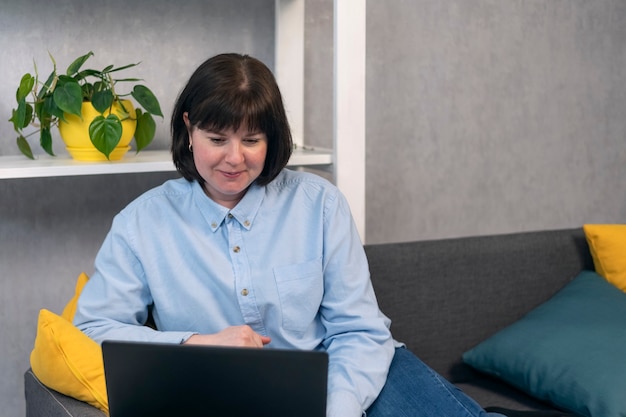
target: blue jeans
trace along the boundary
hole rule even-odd
[[[407,349],[397,347],[391,364],[387,381],[379,396],[367,411],[367,417],[474,417],[501,416],[501,414],[487,413],[472,399],[425,364]]]

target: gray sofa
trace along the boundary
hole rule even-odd
[[[461,362],[461,354],[504,327],[516,321],[526,313],[549,298],[577,275],[583,269],[593,270],[593,263],[582,228],[572,229],[385,244],[367,245],[366,250],[370,264],[372,279],[381,308],[392,320],[392,330],[395,338],[403,342],[423,360],[474,398],[483,406],[497,406],[521,410],[542,410],[551,409],[550,405],[537,401],[512,387],[475,371]],[[102,412],[84,403],[65,396],[47,388],[28,370],[25,374],[26,417],[53,417],[62,416],[103,417]]]

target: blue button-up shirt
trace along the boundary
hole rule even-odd
[[[115,339],[181,343],[195,333],[208,334],[216,333],[229,326],[247,324],[258,333],[272,337],[269,347],[323,350],[329,352],[329,381],[328,416],[359,416],[373,401],[384,384],[394,349],[387,318],[379,311],[369,277],[367,261],[346,200],[335,186],[322,178],[308,173],[284,170],[267,186],[252,185],[236,207],[228,209],[216,203],[207,196],[198,182],[171,180],[139,197],[118,214],[96,258],[95,271],[80,297],[74,323],[94,340]],[[158,331],[143,326],[151,310]]]

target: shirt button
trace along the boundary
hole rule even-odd
[[[232,219],[234,217],[231,212],[230,214],[229,212],[228,217],[230,219]]]
[[[235,246],[233,249],[233,252],[238,253],[240,252],[240,248],[239,246]]]
[[[242,296],[246,296],[250,293],[249,292],[248,290],[244,288],[244,289],[241,290],[241,294]]]
[[[211,223],[211,227],[214,228],[218,227],[217,226],[217,224],[218,223],[215,222]]]
[[[248,227],[250,224],[251,223],[247,220],[245,221],[244,222],[244,226]]]

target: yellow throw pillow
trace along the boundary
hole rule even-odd
[[[84,401],[108,414],[108,403],[101,347],[67,320],[43,308],[40,312],[34,348],[30,357],[30,362],[34,373],[43,384],[65,395]]]
[[[78,299],[81,293],[84,286],[89,279],[88,275],[86,273],[82,272],[79,276],[76,283],[74,296],[70,300],[65,307],[63,311],[61,316],[70,322],[72,322],[76,311]]]
[[[626,224],[587,224],[583,226],[587,242],[589,245],[596,272],[617,287],[626,293]]]

